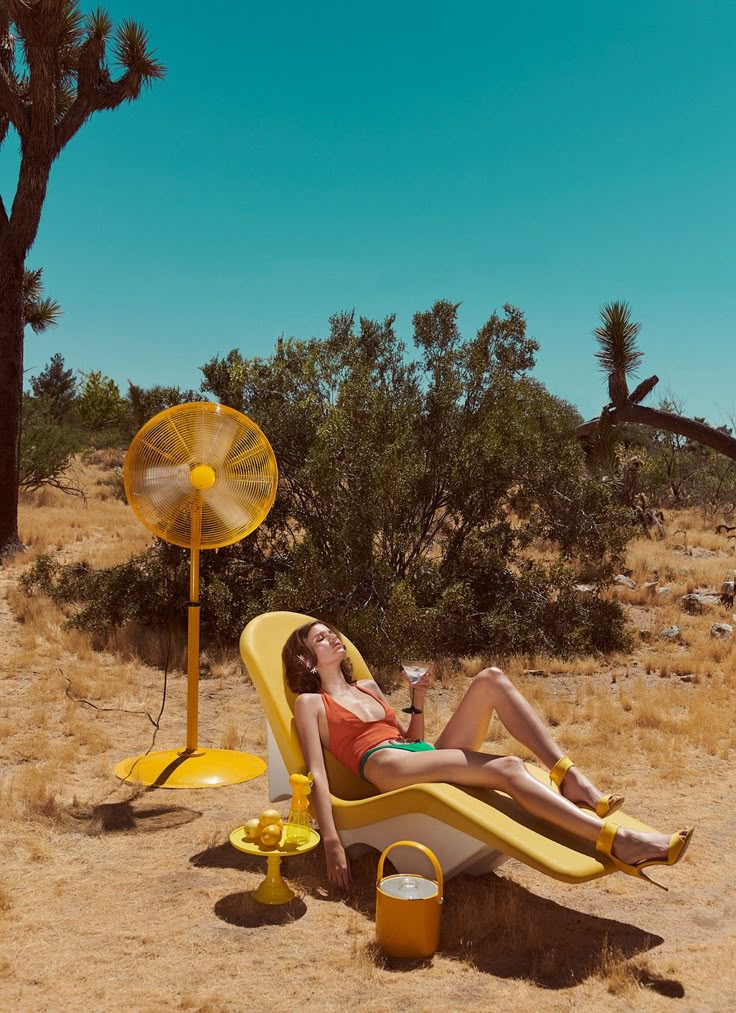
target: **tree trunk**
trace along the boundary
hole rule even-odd
[[[22,549],[17,527],[19,464],[23,377],[23,258],[13,257],[0,250],[0,560]]]
[[[612,423],[636,423],[677,434],[704,445],[708,446],[727,457],[736,461],[736,438],[710,426],[673,413],[645,407],[637,404],[629,404],[612,409],[609,413]],[[579,440],[594,435],[598,426],[598,419],[593,419],[577,427],[574,433]]]

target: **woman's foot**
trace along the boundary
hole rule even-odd
[[[613,843],[612,854],[625,864],[634,866],[646,861],[665,862],[668,857],[672,835],[637,831],[630,828],[620,827],[616,833]],[[687,834],[687,828],[679,832],[678,836],[684,840]]]
[[[550,771],[550,778],[557,786],[562,796],[575,805],[589,809],[596,813],[600,818],[604,818],[619,809],[622,805],[624,800],[623,796],[618,794],[604,795],[589,780],[567,757],[563,757]]]
[[[667,887],[647,875],[644,870],[650,867],[676,865],[685,855],[693,835],[693,829],[684,829],[668,837],[657,833],[645,833],[618,826],[612,822],[604,822],[596,842],[596,849],[608,857],[617,869],[629,875],[645,880],[666,891]]]

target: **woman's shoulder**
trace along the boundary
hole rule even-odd
[[[322,695],[319,693],[301,693],[296,697],[295,704],[295,713],[309,713],[322,703]]]

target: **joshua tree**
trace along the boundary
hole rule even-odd
[[[674,433],[708,446],[736,461],[736,440],[724,431],[671,412],[644,407],[639,403],[655,388],[659,378],[655,375],[644,380],[629,394],[627,379],[635,374],[644,354],[635,347],[640,325],[632,320],[630,308],[626,302],[612,302],[601,308],[601,323],[593,332],[601,348],[595,355],[608,377],[610,403],[603,407],[600,417],[584,423],[576,428],[576,436],[581,440],[601,443],[601,450],[609,445],[616,423],[637,423]]]
[[[22,402],[24,322],[34,325],[24,293],[25,259],[37,234],[52,163],[93,112],[113,108],[138,97],[143,87],[164,74],[164,68],[150,55],[145,29],[130,20],[115,28],[108,14],[100,9],[85,17],[77,0],[0,0],[0,146],[8,140],[11,126],[20,141],[20,167],[13,201],[0,201],[0,558],[20,548],[17,532],[18,457]],[[107,65],[107,48],[110,41],[114,60],[121,68],[120,76],[114,80]]]

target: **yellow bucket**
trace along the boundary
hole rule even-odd
[[[435,854],[424,845],[410,841],[399,841],[387,847],[380,856],[377,873],[376,928],[376,941],[386,955],[391,957],[416,959],[431,956],[438,949],[440,930],[440,912],[443,899],[443,882],[441,869]],[[413,847],[421,851],[432,862],[437,878],[436,882],[423,876],[414,874],[398,874],[382,878],[384,860],[391,849],[400,846]]]

